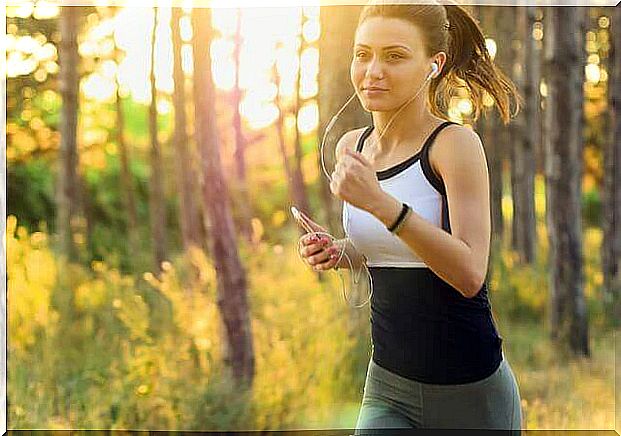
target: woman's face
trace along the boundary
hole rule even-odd
[[[351,81],[361,102],[367,111],[389,111],[398,108],[417,93],[431,70],[432,59],[425,54],[423,39],[418,27],[403,19],[379,17],[372,17],[365,20],[356,30],[353,55],[350,71]]]

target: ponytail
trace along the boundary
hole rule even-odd
[[[439,75],[430,81],[428,100],[431,111],[437,116],[445,118],[450,101],[456,89],[465,88],[469,91],[474,111],[474,120],[478,118],[484,106],[483,102],[486,92],[493,100],[505,124],[519,111],[521,99],[514,84],[494,64],[486,47],[485,40],[481,30],[471,15],[463,8],[455,4],[443,6],[439,4],[383,4],[383,0],[375,0],[379,2],[364,7],[359,18],[359,25],[368,18],[374,16],[398,18],[408,21],[420,29],[425,41],[427,55],[431,56],[442,51],[447,53],[447,61]],[[512,114],[511,107],[513,102],[515,108]]]
[[[515,85],[493,62],[485,44],[485,39],[480,28],[471,15],[464,9],[457,5],[445,5],[448,22],[448,44],[447,61],[440,75],[431,82],[429,92],[429,101],[432,111],[437,115],[442,114],[442,109],[446,110],[455,89],[467,87],[474,107],[474,120],[478,118],[484,106],[485,93],[489,94],[495,103],[502,119],[505,124],[519,111],[521,100]],[[512,101],[516,107],[511,114],[511,106]]]

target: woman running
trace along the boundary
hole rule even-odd
[[[336,147],[337,162],[329,188],[343,203],[343,225],[356,250],[345,242],[345,251],[355,262],[366,262],[373,280],[371,307],[372,356],[369,365],[355,434],[369,434],[373,430],[394,428],[521,429],[520,397],[516,380],[502,350],[502,339],[493,320],[486,281],[491,233],[488,174],[485,153],[479,137],[472,129],[447,121],[447,105],[460,87],[466,87],[471,95],[475,119],[480,113],[486,93],[493,99],[505,124],[510,120],[512,101],[519,108],[519,97],[513,83],[493,64],[480,28],[466,10],[456,5],[372,5],[363,7],[356,31],[350,75],[357,96],[364,108],[372,113],[373,125],[344,133]],[[338,255],[344,243],[314,234],[303,235],[300,254],[317,272],[350,265]],[[305,216],[302,218],[318,233],[326,230]]]

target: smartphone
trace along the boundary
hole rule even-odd
[[[299,211],[295,206],[291,206],[290,210],[292,214],[297,221],[306,231],[310,233],[314,233],[314,231],[304,220],[304,219]]]

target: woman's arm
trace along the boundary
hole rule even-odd
[[[397,235],[440,277],[468,298],[474,297],[482,286],[487,273],[491,230],[489,191],[489,178],[484,150],[478,135],[470,129],[463,127],[448,127],[436,140],[430,152],[430,162],[444,181],[448,203],[452,235],[413,212]],[[401,209],[401,202],[384,191],[381,197],[374,199],[370,212],[387,226],[393,224]]]

